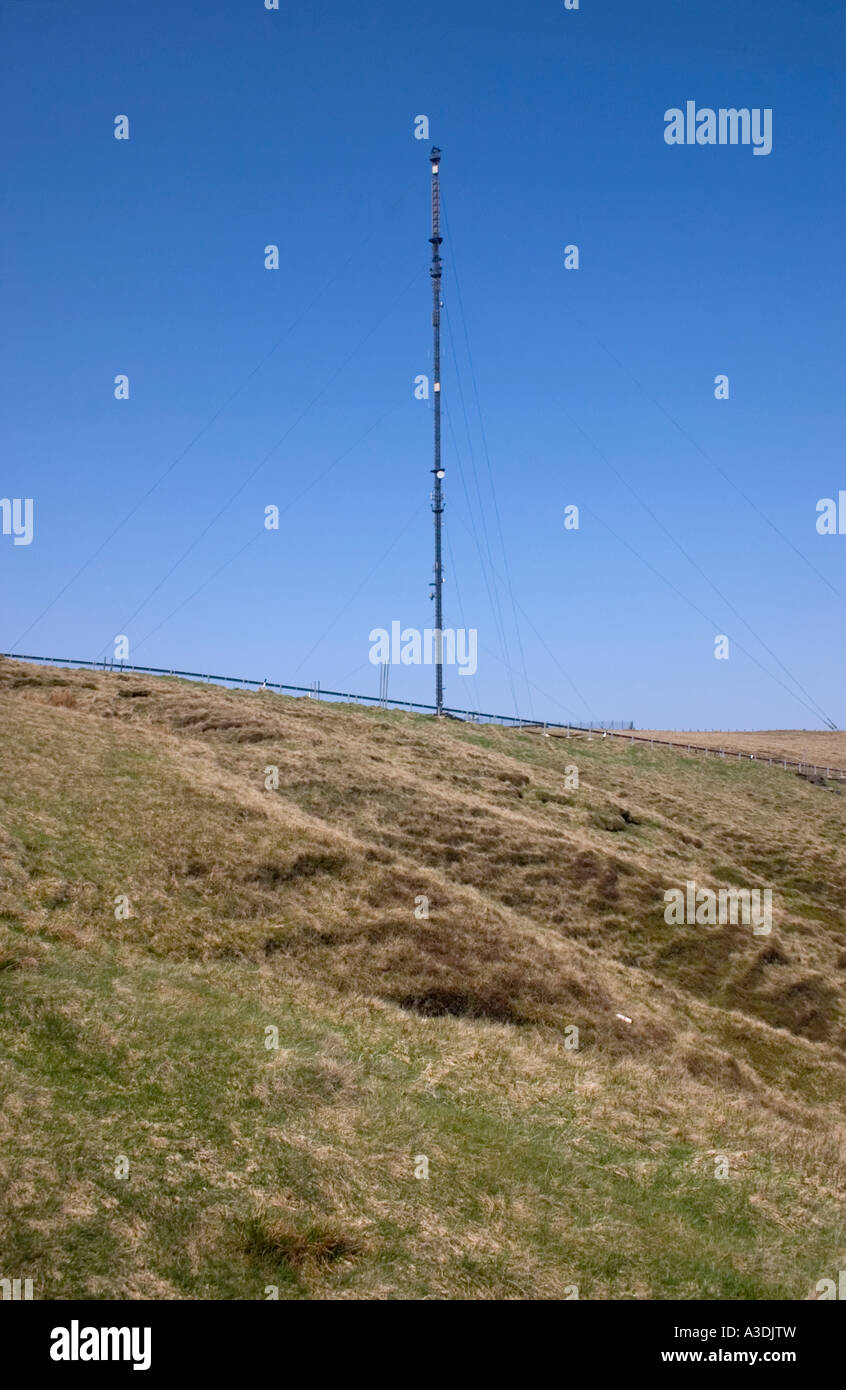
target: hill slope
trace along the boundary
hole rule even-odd
[[[494,1297],[587,1298],[803,1297],[841,1266],[846,1245],[843,1099],[846,1092],[846,797],[764,764],[719,762],[608,740],[577,740],[138,676],[64,672],[0,661],[0,972],[2,1275],[34,1278],[37,1297],[265,1298],[268,1286],[289,1298]],[[773,888],[774,930],[763,937],[742,926],[667,926],[663,892],[686,884]]]

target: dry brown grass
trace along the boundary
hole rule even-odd
[[[48,697],[48,703],[53,706],[60,707],[71,708],[75,707],[77,702],[75,693],[71,690],[67,689],[52,690]]]
[[[560,1296],[569,1276],[521,1235],[520,1201],[539,1223],[562,1131],[579,1164],[556,1180],[549,1239],[590,1270],[596,1297],[620,1293],[579,1218],[575,1192],[597,1196],[591,1219],[614,1247],[622,1189],[632,1181],[667,1195],[663,1167],[677,1147],[751,1153],[763,1211],[788,1200],[791,1229],[830,1224],[843,1183],[844,1137],[837,1116],[846,1088],[846,800],[767,765],[726,763],[604,740],[563,739],[166,680],[48,670],[0,662],[0,716],[9,734],[0,751],[0,979],[38,982],[53,967],[81,972],[47,1005],[20,1000],[44,1057],[92,1049],[108,1070],[130,1034],[128,1066],[145,1065],[156,1086],[173,1087],[179,1159],[167,1169],[167,1184],[202,1182],[243,1195],[232,1259],[286,1264],[314,1295],[347,1286],[389,1297],[406,1277],[377,1262],[380,1220],[402,1225],[402,1203],[415,1202],[414,1225],[431,1290],[479,1297],[480,1279],[499,1296]],[[297,1014],[281,1056],[238,1043],[238,1066],[202,1105],[230,1104],[206,1140],[184,1131],[183,1077],[200,1087],[200,1062],[172,1030],[221,1026],[205,1058],[227,1057],[231,1038],[278,1017],[280,1003]],[[740,928],[667,928],[662,893],[690,879],[706,885],[772,886],[777,904],[774,935],[763,940]],[[629,1289],[691,1290],[662,1283],[660,1242],[684,1216],[647,1203],[656,1248],[636,1219]],[[128,1288],[171,1287],[154,1182]],[[411,1198],[402,1166],[421,1149],[450,1168],[454,1192],[429,1210],[421,1184]],[[192,1229],[182,1286],[204,1291],[215,1241],[225,1246],[232,1223],[209,1221],[215,1237]],[[478,1155],[520,1134],[517,1188],[502,1170],[481,1181]],[[291,1210],[280,1213],[265,1153],[288,1152]],[[88,983],[113,960],[128,963],[119,988],[87,1002]],[[780,1279],[755,1225],[749,1255],[764,1288]],[[89,1143],[123,1145],[130,1084],[104,1139],[98,1119]],[[15,1125],[23,1133],[45,1085],[20,1081],[29,1098]],[[137,1033],[147,1013],[164,1032],[164,1047]],[[454,1147],[458,1128],[473,1158],[466,1173]],[[279,789],[265,789],[266,767],[279,767]],[[129,917],[114,918],[117,894],[129,898]],[[298,1054],[313,1028],[319,1055]],[[579,766],[579,788],[565,786],[565,768]],[[497,1183],[511,1192],[505,1211],[496,1207]],[[206,990],[215,1002],[198,1010],[193,992]],[[158,1133],[135,1136],[155,1155]],[[579,1027],[579,1050],[565,1046],[571,1027]],[[618,1150],[636,1145],[636,1171]],[[606,1172],[603,1145],[618,1154]]]
[[[824,771],[826,767],[846,768],[846,732],[812,730],[732,731],[717,730],[698,732],[636,730],[636,735],[643,737],[653,737],[684,747],[689,743],[728,751],[750,753],[759,758],[803,762],[818,766]]]
[[[404,717],[183,683],[67,673],[61,696],[78,701],[78,722],[48,729],[50,714],[38,712],[40,670],[8,665],[4,682],[29,709],[34,775],[49,784],[61,763],[79,759],[82,729],[90,747],[86,802],[99,785],[99,808],[86,806],[88,851],[102,872],[68,887],[59,865],[43,863],[30,893],[37,914],[46,902],[57,926],[64,916],[75,933],[103,917],[104,869],[114,854],[133,865],[125,889],[133,902],[132,917],[109,928],[113,935],[147,943],[159,953],[296,961],[344,987],[370,992],[419,1012],[563,1026],[576,1010],[590,1036],[618,1044],[615,1013],[626,1012],[630,985],[612,966],[645,969],[699,998],[738,1008],[803,1036],[844,1044],[841,904],[846,898],[843,803],[776,771],[745,779],[732,768],[690,767],[669,751],[652,755],[609,740],[538,740],[536,736]],[[700,883],[773,886],[781,907],[776,951],[732,927],[685,934],[669,933],[663,920],[663,891],[690,878]],[[147,758],[167,750],[167,775],[149,822],[139,826],[137,801],[118,795],[110,762],[143,749]],[[645,1017],[627,1031],[630,1046],[667,1044],[672,1030],[645,1005]],[[572,758],[582,766],[580,790],[564,789],[564,768]],[[264,768],[279,767],[279,790],[264,789]],[[414,916],[419,895],[429,898],[429,919]]]
[[[280,1261],[296,1270],[312,1265],[325,1265],[340,1260],[354,1258],[359,1252],[360,1246],[355,1236],[334,1227],[310,1224],[299,1227],[289,1218],[263,1211],[256,1214],[245,1223],[242,1240],[244,1248],[249,1254],[265,1260]]]

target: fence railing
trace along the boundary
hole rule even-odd
[[[447,715],[474,723],[490,723],[537,732],[566,731],[566,736],[584,735],[590,740],[596,735],[626,740],[631,743],[726,759],[755,761],[798,771],[803,774],[824,775],[829,779],[846,780],[846,769],[827,765],[824,774],[822,764],[692,743],[686,739],[671,740],[635,733],[631,722],[619,721],[595,722],[583,725],[553,721],[529,720],[516,716],[448,707],[444,711]],[[157,668],[110,660],[104,661],[13,653],[0,653],[2,657],[13,660],[115,672],[126,672],[211,682],[227,686],[274,690],[320,700],[340,701],[404,709],[425,714],[435,713],[435,705],[363,694],[323,689],[318,681],[307,687],[242,677],[182,671],[172,668]]]

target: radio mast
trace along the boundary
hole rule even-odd
[[[434,145],[430,155],[432,174],[432,260],[430,270],[433,289],[434,383],[434,490],[432,496],[432,509],[434,516],[435,555],[433,588],[435,611],[434,657],[435,661],[435,704],[437,717],[443,714],[442,559],[442,516],[444,507],[441,483],[445,473],[441,465],[441,390],[440,367],[440,319],[442,264],[440,255],[441,237],[440,224],[439,167],[442,152]]]

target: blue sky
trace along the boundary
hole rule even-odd
[[[556,719],[623,718],[651,727],[820,727],[819,709],[846,724],[846,535],[818,535],[816,501],[846,488],[843,448],[843,60],[846,14],[839,1],[582,0],[577,12],[557,0],[458,0],[441,14],[397,0],[264,7],[263,0],[84,0],[72,6],[15,3],[1,9],[4,154],[2,412],[5,441],[0,496],[35,499],[33,544],[0,535],[0,650],[91,658],[111,652],[116,634],[128,635],[131,661],[378,693],[378,672],[368,658],[372,627],[431,625],[431,405],[413,398],[414,377],[431,371],[428,148],[441,145],[444,208],[445,624],[479,629],[479,670],[472,680],[446,670],[447,704]],[[686,104],[773,109],[773,150],[666,145],[663,112]],[[432,669],[393,667],[389,690],[398,698],[432,700]],[[414,117],[428,115],[432,140],[414,140]],[[264,269],[265,245],[280,245],[280,270]],[[114,400],[114,377],[128,374],[130,400]],[[581,507],[579,531],[564,529],[566,505]],[[130,140],[113,139],[116,115],[129,116]],[[564,247],[579,245],[580,269],[564,269]],[[279,531],[263,529],[268,504],[280,506]],[[717,374],[729,376],[730,399],[714,399]],[[730,637],[729,660],[713,657],[718,634]]]

